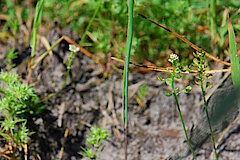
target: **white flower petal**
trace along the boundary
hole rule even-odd
[[[69,45],[69,50],[72,52],[78,52],[80,50],[79,47],[77,47],[73,45]]]

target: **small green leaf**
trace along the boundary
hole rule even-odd
[[[200,85],[199,78],[196,78],[194,81],[194,82],[196,85]]]
[[[96,159],[97,157],[97,155],[93,152],[91,148],[84,149],[86,148],[81,147],[83,151],[84,152],[78,152],[78,154],[83,155],[81,156],[86,157],[92,159]]]
[[[168,97],[172,96],[172,92],[164,92],[164,95]]]
[[[147,93],[148,87],[148,85],[146,84],[144,84],[140,86],[139,89],[139,98],[142,100],[147,96],[148,92]]]
[[[157,76],[158,80],[162,82],[165,80],[166,79],[164,79],[159,76]]]
[[[182,72],[180,68],[178,66],[175,71],[177,75],[178,74]]]
[[[172,79],[171,78],[167,78],[166,80],[166,84],[169,86],[171,86],[172,82]]]
[[[182,77],[182,75],[175,75],[176,80],[177,79],[181,79]]]
[[[192,91],[192,87],[191,86],[187,86],[184,90],[185,93],[190,93]]]
[[[211,88],[212,88],[212,86],[210,82],[206,82],[206,88],[205,86],[206,90],[208,87]]]
[[[212,74],[206,73],[205,72],[203,73],[206,78],[208,79],[212,78]]]
[[[193,53],[194,57],[198,57],[198,56],[194,51]]]
[[[194,58],[193,61],[193,66],[198,67],[199,65],[199,60],[196,58]]]
[[[0,136],[1,136],[5,139],[9,140],[10,141],[11,140],[11,136],[8,134],[0,132]]]

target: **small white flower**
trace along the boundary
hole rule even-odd
[[[69,45],[69,50],[72,52],[78,52],[80,50],[79,47],[77,47],[73,45]]]
[[[197,52],[198,56],[201,57],[205,55],[201,52]]]
[[[170,58],[167,60],[172,63],[173,63],[173,62],[178,60],[180,58],[175,54],[170,54]]]

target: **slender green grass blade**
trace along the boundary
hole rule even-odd
[[[231,67],[232,79],[234,87],[235,88],[239,90],[240,88],[240,68],[239,59],[237,51],[237,46],[236,39],[235,35],[234,30],[230,21],[229,16],[228,18],[228,26],[229,40],[230,56],[231,63]],[[240,108],[240,97],[238,101],[238,105]]]
[[[132,45],[133,31],[133,6],[134,0],[128,0],[128,28],[127,37],[127,41],[126,45],[127,45],[125,61],[124,67],[123,84],[123,100],[122,104],[123,114],[124,134],[125,152],[125,160],[127,160],[128,156],[127,151],[127,143],[128,123],[128,82],[129,68],[129,64],[131,49]]]
[[[127,118],[128,102],[128,82],[129,66],[130,54],[132,45],[133,29],[133,0],[128,0],[128,11],[129,15],[128,20],[128,25],[127,42],[127,49],[126,53],[124,69],[123,84],[123,118],[124,126],[126,127],[128,122]]]
[[[33,26],[31,41],[31,56],[32,58],[35,54],[36,47],[37,37],[37,31],[40,24],[43,10],[44,2],[44,0],[40,0],[37,4],[36,6],[35,13],[34,21]]]
[[[101,0],[100,2],[99,0],[98,5],[91,19],[90,20],[90,21],[87,26],[82,37],[81,36],[81,41],[79,42],[79,46],[80,48],[83,44],[88,31],[89,31],[90,28],[94,20],[102,5],[103,4]]]

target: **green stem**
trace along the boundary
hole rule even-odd
[[[208,112],[206,99],[205,96],[205,91],[203,85],[203,61],[200,57],[200,78],[199,76],[200,80],[201,89],[202,93],[204,102],[205,110],[207,118],[207,120],[208,122],[211,135],[211,137],[213,144],[214,151],[216,160],[218,160],[218,155],[216,150],[215,141],[213,134],[211,125],[209,116]]]
[[[127,42],[127,49],[126,54],[124,67],[123,84],[123,100],[122,104],[123,114],[124,134],[125,134],[124,138],[125,146],[125,160],[127,160],[127,142],[128,124],[128,84],[129,66],[129,62],[131,50],[133,33],[133,0],[128,0],[128,25]]]
[[[95,18],[101,6],[102,2],[103,1],[99,1],[98,7],[96,9],[91,19],[86,28],[82,37],[81,36],[81,41],[79,43],[79,49],[83,44],[88,31],[89,30],[91,25],[92,25],[93,21]],[[63,85],[60,90],[62,90],[66,85],[67,81],[69,77],[70,72],[72,64],[73,61],[77,54],[77,52],[71,52],[71,53],[68,64],[67,68],[67,72],[65,80]]]
[[[39,63],[53,50],[56,46],[60,44],[60,42],[64,39],[63,35],[59,40],[56,41],[58,42],[56,42],[44,53],[38,58],[36,62],[31,68],[31,69],[35,69],[37,67],[38,63]]]
[[[185,135],[187,142],[191,151],[193,155],[193,158],[196,159],[196,156],[191,144],[189,139],[187,133],[185,126],[185,125],[182,115],[181,110],[179,104],[177,95],[175,91],[174,81],[175,75],[175,67],[176,69],[175,64],[175,62],[173,62],[173,66],[172,79],[172,89],[173,93],[176,103],[177,107],[181,120]]]
[[[128,96],[128,82],[129,68],[129,64],[131,48],[132,44],[133,30],[133,0],[128,0],[129,4],[129,14],[128,25],[127,42],[127,50],[125,60],[124,70],[124,74],[123,93],[123,104],[124,108],[123,108],[125,112],[124,111],[124,116],[123,121],[124,119],[124,125],[126,126],[128,122],[127,115]]]

